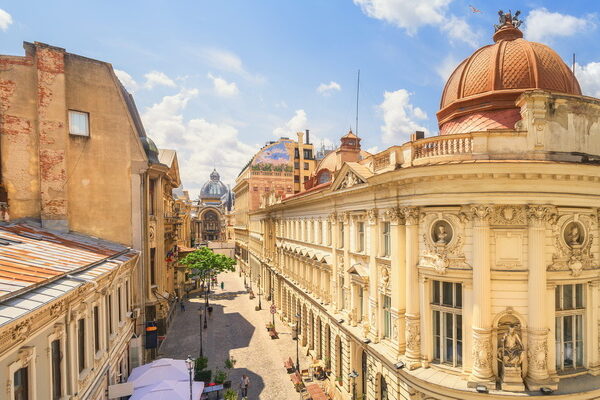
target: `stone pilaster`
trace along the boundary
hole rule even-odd
[[[398,356],[404,353],[406,348],[406,326],[405,322],[406,300],[406,250],[406,233],[403,215],[398,208],[388,208],[385,213],[385,219],[390,222],[391,259],[390,278],[390,287],[392,308],[392,312],[396,312],[398,316]]]
[[[489,216],[493,208],[487,205],[476,205],[471,207],[471,211],[473,219],[473,298],[472,325],[472,370],[469,380],[470,386],[480,384],[487,385],[490,389],[495,388],[495,381],[492,368],[491,316],[490,237]]]
[[[369,226],[369,246],[367,254],[370,256],[369,261],[369,309],[368,313],[369,317],[369,338],[376,343],[378,340],[378,333],[379,327],[377,323],[378,305],[378,269],[376,257],[380,253],[378,244],[380,240],[378,210],[376,209],[370,209],[367,214]]]
[[[416,207],[407,207],[402,209],[406,225],[405,257],[406,283],[406,349],[405,353],[407,360],[407,368],[414,369],[421,366],[420,322],[418,269],[417,270],[419,241],[418,239],[419,227],[419,209]]]
[[[526,381],[529,390],[538,390],[543,387],[557,388],[557,384],[550,379],[548,368],[548,333],[549,329],[547,320],[548,305],[546,299],[547,278],[544,247],[545,241],[546,223],[554,218],[554,211],[551,207],[542,205],[532,205],[527,208],[528,222],[528,262],[529,266],[528,287],[528,335],[527,346],[528,370]]]

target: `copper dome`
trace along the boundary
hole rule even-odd
[[[437,115],[442,134],[449,133],[443,126],[447,122],[474,118],[472,114],[479,114],[494,119],[499,113],[503,113],[503,119],[508,114],[517,115],[515,101],[519,95],[528,90],[539,89],[577,95],[581,95],[581,89],[574,75],[558,54],[546,45],[525,40],[517,25],[510,18],[499,26],[494,35],[494,44],[482,47],[461,63],[451,75],[446,84],[442,95],[440,109]]]

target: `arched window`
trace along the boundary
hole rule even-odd
[[[379,394],[379,400],[388,400],[388,391],[387,384],[384,377],[380,375]]]

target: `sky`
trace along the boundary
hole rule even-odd
[[[111,63],[119,79],[133,94],[148,134],[159,147],[177,150],[183,185],[195,198],[214,167],[226,184],[235,185],[235,178],[254,153],[267,142],[308,128],[315,147],[338,145],[340,137],[351,128],[356,132],[357,73],[360,69],[359,121],[358,132],[364,149],[373,152],[406,142],[414,130],[425,130],[428,136],[438,134],[436,116],[444,83],[457,64],[483,45],[492,43],[493,25],[498,22],[498,10],[520,10],[525,38],[552,46],[570,66],[573,52],[577,60],[576,73],[585,94],[600,97],[600,55],[599,26],[600,4],[597,0],[569,2],[562,1],[418,0],[267,0],[76,1],[58,0],[50,1],[0,0],[0,54],[23,55],[22,41],[38,41],[64,48],[69,52]]]

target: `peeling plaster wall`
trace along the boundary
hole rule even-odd
[[[140,229],[133,230],[132,225],[141,223],[140,204],[134,207],[133,201],[141,202],[140,188],[133,187],[132,176],[137,175],[136,184],[140,186],[139,174],[145,171],[147,160],[121,93],[120,86],[110,64],[67,53],[62,49],[38,43],[25,43],[26,57],[0,56],[0,142],[2,182],[8,192],[10,219],[31,218],[42,219],[46,226],[55,229],[68,229],[130,246],[141,243]],[[68,113],[70,109],[89,113],[90,137],[69,135]]]

